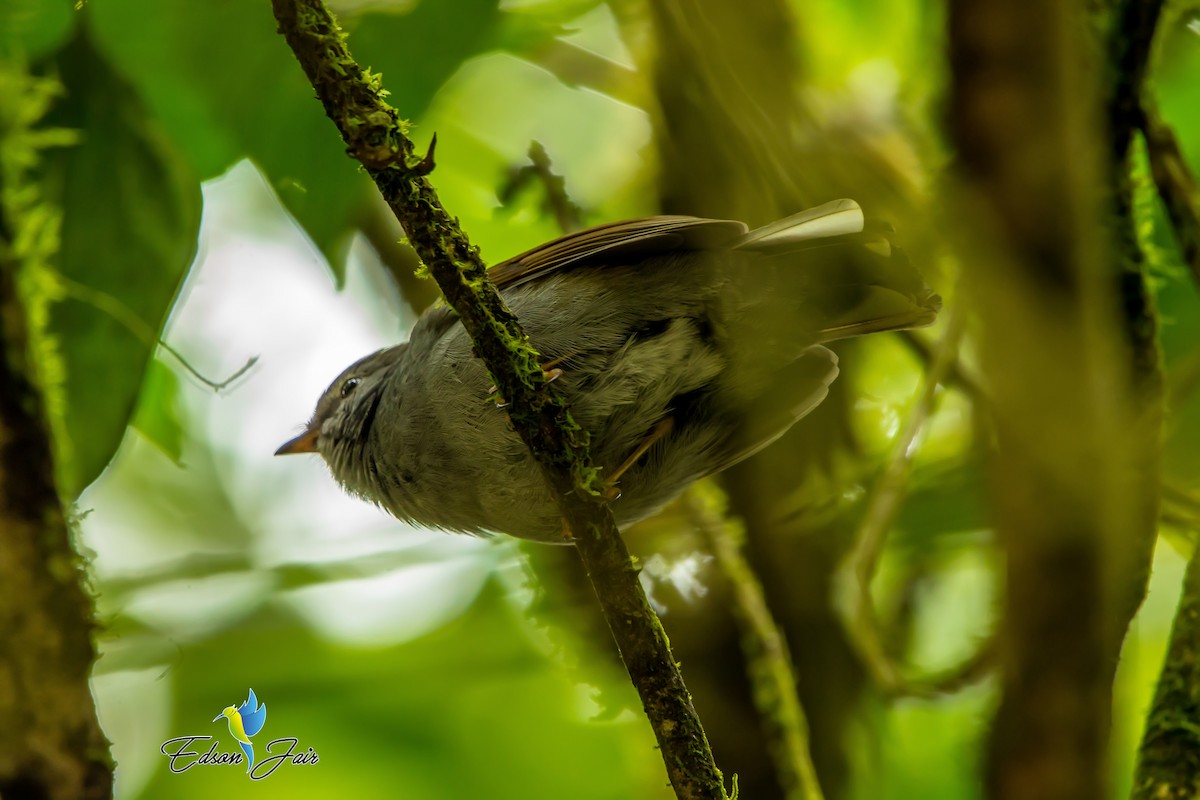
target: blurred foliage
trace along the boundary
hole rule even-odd
[[[271,709],[267,731],[316,748],[319,764],[283,769],[252,789],[294,798],[350,792],[411,798],[667,797],[661,763],[568,551],[451,539],[408,530],[336,496],[319,466],[271,462],[269,441],[282,442],[302,419],[275,409],[292,395],[303,408],[355,353],[400,337],[407,322],[376,253],[356,235],[374,190],[346,154],[275,27],[267,0],[215,0],[186,4],[133,0],[0,0],[0,56],[25,62],[66,89],[46,125],[78,131],[78,145],[48,152],[42,186],[64,217],[61,248],[42,290],[51,306],[42,346],[61,354],[62,369],[43,376],[55,391],[61,492],[79,505],[104,623],[94,690],[118,760],[119,798],[202,797],[247,791],[237,769],[200,768],[172,775],[157,748],[171,736],[221,734],[209,720],[251,686]],[[358,60],[378,71],[420,140],[439,134],[436,187],[491,262],[557,235],[557,223],[537,185],[498,200],[536,138],[588,224],[658,210],[650,40],[643,3],[589,0],[344,0],[338,4]],[[952,300],[935,193],[946,157],[938,131],[943,11],[939,4],[878,0],[793,2],[798,94],[816,130],[852,131],[916,201],[910,232],[941,290]],[[874,588],[897,659],[926,671],[953,664],[986,635],[997,589],[983,496],[983,446],[972,412],[970,341],[959,358],[964,381],[949,380],[918,444],[911,480]],[[846,741],[820,743],[849,754],[848,797],[938,799],[980,796],[975,759],[995,688],[988,682],[942,698],[890,701],[870,692],[859,702]],[[650,580],[703,719],[721,720],[711,734],[727,774],[755,762],[756,726],[737,670],[704,672],[703,659],[729,659],[726,596],[678,508],[633,532],[634,550],[658,558]],[[897,338],[855,345],[848,410],[855,445],[830,454],[828,469],[783,503],[808,531],[853,532],[921,380],[920,349]],[[1143,241],[1150,244],[1171,396],[1166,444],[1167,527],[1186,542],[1200,523],[1200,299],[1147,185],[1137,206]],[[1167,633],[1182,562],[1161,548],[1151,595],[1126,648],[1118,684],[1114,768],[1121,793]],[[1200,166],[1200,39],[1182,11],[1164,23],[1150,87],[1195,169]],[[218,395],[155,344],[161,335],[213,380],[262,352],[261,366]],[[293,327],[282,328],[272,304],[293,309]]]
[[[65,214],[59,270],[60,290],[66,299],[52,309],[50,326],[45,334],[59,342],[65,363],[65,436],[57,437],[60,487],[73,497],[98,476],[121,440],[163,322],[196,248],[200,211],[198,182],[161,134],[136,92],[105,60],[81,30],[55,54],[54,66],[64,85],[64,95],[50,119],[54,125],[82,132],[80,145],[57,152],[46,164],[45,183]]]

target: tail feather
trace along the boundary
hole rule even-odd
[[[798,296],[804,299],[796,312],[813,323],[817,342],[822,343],[864,334],[932,325],[941,306],[941,298],[932,291],[901,249],[893,245],[889,238],[890,226],[865,218],[860,206],[854,200],[844,199],[828,203],[745,233],[733,248],[763,254],[799,282]],[[834,248],[815,253],[818,248]]]
[[[863,233],[866,224],[863,212],[857,202],[849,199],[840,199],[815,207],[748,232],[734,245],[734,249],[768,252],[780,250],[792,251],[814,246],[824,246],[829,240]]]

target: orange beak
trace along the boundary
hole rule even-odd
[[[302,453],[313,453],[318,452],[317,442],[319,431],[314,429],[306,429],[303,433],[287,442],[277,449],[275,456]]]

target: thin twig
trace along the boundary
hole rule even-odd
[[[975,376],[968,371],[959,359],[955,359],[946,373],[944,384],[960,389],[975,406],[979,406],[987,402],[986,391]],[[897,338],[919,358],[927,370],[937,355],[937,346],[929,341],[929,337],[923,336],[914,330],[897,331]]]
[[[528,154],[530,163],[514,170],[507,184],[502,187],[499,198],[503,204],[508,204],[520,189],[533,179],[539,181],[545,192],[544,208],[550,211],[554,215],[560,231],[565,234],[579,229],[582,225],[582,212],[579,206],[572,201],[566,190],[564,177],[553,172],[551,160],[543,145],[535,140],[530,143]]]
[[[679,798],[726,798],[722,778],[659,620],[647,601],[635,567],[604,498],[601,478],[589,455],[589,435],[574,421],[560,392],[544,377],[539,356],[491,282],[478,251],[443,207],[427,176],[434,166],[432,143],[425,157],[418,157],[396,110],[385,102],[380,76],[366,71],[352,58],[343,33],[322,0],[271,0],[278,25],[347,146],[347,152],[365,167],[468,333],[500,393],[510,403],[509,420],[542,469],[559,501],[559,506],[659,744],[671,784]]]
[[[224,380],[219,382],[213,381],[201,373],[178,351],[155,333],[153,329],[132,310],[117,298],[101,290],[89,287],[61,274],[57,274],[56,278],[66,295],[106,313],[152,350],[155,346],[159,346],[177,360],[186,371],[206,386],[219,393],[247,373],[259,360],[258,356],[250,357],[246,363]]]
[[[684,505],[691,520],[705,537],[718,565],[733,589],[734,612],[742,634],[741,641],[754,701],[762,722],[777,775],[786,800],[820,800],[823,796],[810,755],[808,723],[796,692],[796,680],[787,644],[769,609],[759,580],[740,551],[745,532],[727,517],[724,498],[713,484],[696,484],[684,495]]]
[[[955,363],[965,321],[960,304],[953,304],[948,312],[946,329],[926,372],[924,386],[896,441],[884,471],[874,488],[857,534],[855,548],[848,561],[854,582],[848,631],[872,677],[883,691],[890,694],[925,693],[923,689],[908,682],[884,648],[880,624],[871,593],[871,585],[892,523],[899,510],[909,479],[917,439],[934,407],[940,386]]]
[[[511,49],[514,54],[548,71],[564,84],[573,87],[584,87],[634,107],[645,108],[647,102],[638,71],[556,36],[535,42],[522,43]],[[524,12],[517,14],[509,13],[508,18],[529,15]]]

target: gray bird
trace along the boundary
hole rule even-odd
[[[490,275],[544,360],[544,369],[568,399],[575,420],[591,433],[591,455],[609,483],[612,513],[620,526],[653,514],[697,478],[720,471],[767,446],[823,400],[838,372],[836,355],[822,345],[843,337],[929,325],[941,303],[880,227],[867,222],[857,202],[840,199],[748,232],[743,222],[665,215],[602,225],[559,238],[492,267]],[[437,306],[420,317],[408,342],[378,351],[348,367],[323,394],[304,432],[281,447],[276,454],[318,452],[345,490],[415,524],[473,534],[500,532],[537,541],[563,542],[564,534],[551,489],[497,402],[491,380],[453,310]]]

